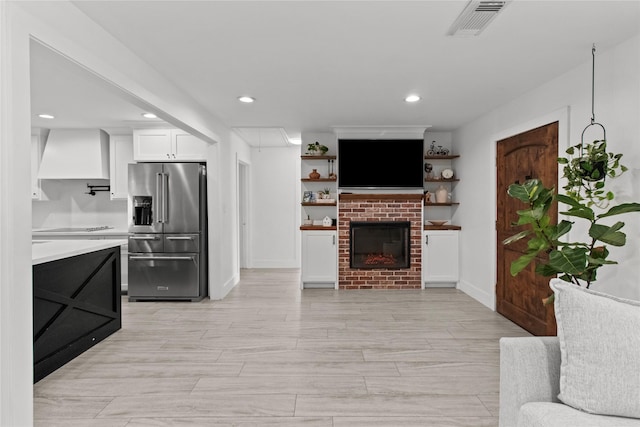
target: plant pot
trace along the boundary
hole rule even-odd
[[[579,163],[580,169],[582,173],[582,180],[593,182],[600,181],[605,179],[606,161],[599,161],[593,162],[588,159],[581,159]]]

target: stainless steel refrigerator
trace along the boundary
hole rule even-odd
[[[129,233],[128,292],[129,301],[156,300],[182,300],[197,301],[207,296],[207,214],[206,191],[206,166],[199,163],[138,163],[128,165],[128,229]]]

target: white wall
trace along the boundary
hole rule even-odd
[[[33,228],[47,228],[76,226],[109,226],[122,230],[127,230],[127,200],[111,200],[109,192],[97,192],[95,196],[87,195],[87,183],[94,185],[109,185],[109,181],[103,180],[93,180],[89,181],[77,180],[42,180],[42,190],[47,196],[48,200],[32,202],[32,220]]]
[[[299,220],[300,204],[300,148],[296,146],[281,148],[255,148],[251,150],[251,169],[250,173],[251,191],[250,213],[251,257],[251,268],[299,268],[300,264],[299,246],[300,242]]]
[[[495,194],[496,183],[495,162],[495,144],[498,139],[526,130],[526,127],[547,118],[568,116],[561,134],[560,155],[570,145],[578,144],[583,128],[591,122],[591,46],[585,43],[585,60],[584,64],[455,131],[453,140],[456,150],[462,155],[456,164],[462,178],[456,189],[461,203],[457,211],[457,219],[463,227],[460,236],[461,257],[460,262],[460,288],[491,308],[495,309],[495,281],[496,277]],[[596,51],[595,111],[596,120],[607,128],[608,149],[623,153],[623,163],[630,167],[630,172],[610,182],[612,189],[617,195],[616,203],[640,201],[640,89],[640,40],[637,36],[608,50]],[[626,222],[627,244],[624,248],[611,248],[611,257],[620,263],[616,266],[605,266],[600,271],[598,281],[592,285],[592,289],[640,300],[640,287],[637,282],[640,275],[640,213],[612,218]],[[579,239],[580,227],[574,226],[575,230],[569,238]]]

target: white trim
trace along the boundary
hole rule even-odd
[[[14,2],[0,1],[0,249],[0,426],[28,426],[33,424],[33,342],[31,240],[30,144],[31,139],[29,93],[29,38]]]
[[[493,214],[493,225],[497,220],[497,176],[496,171],[497,163],[497,142],[503,139],[558,121],[558,151],[562,152],[569,146],[570,110],[570,106],[565,106],[547,114],[499,132],[490,137],[492,156],[494,163],[490,173],[492,174],[490,181],[493,183],[493,190],[489,194],[491,200],[487,201],[495,208]],[[496,300],[495,289],[497,277],[497,248],[495,243],[491,245],[491,257],[493,266],[491,283],[492,295],[491,297],[493,301],[491,305],[484,304],[495,310],[496,304]],[[494,226],[493,241],[497,243],[497,231]]]
[[[249,216],[251,206],[250,204],[251,200],[249,196],[249,177],[250,171],[248,163],[240,159],[238,153],[236,153],[236,161],[237,213],[238,222],[237,227],[238,253],[238,275],[241,268],[251,268],[251,251],[250,226],[251,222]],[[243,220],[246,221],[246,225],[243,225]],[[244,233],[242,231],[244,226]]]
[[[457,289],[463,292],[476,300],[490,309],[495,311],[495,290],[493,293],[489,293],[476,286],[471,283],[464,280],[460,280],[458,284]]]
[[[425,131],[432,125],[417,125],[413,126],[331,126],[337,137],[341,139],[423,139]]]

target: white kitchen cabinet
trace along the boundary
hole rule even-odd
[[[128,164],[134,162],[133,155],[133,139],[132,135],[112,135],[110,138],[110,194],[111,200],[126,200],[128,195]]]
[[[135,161],[206,161],[206,156],[208,143],[186,132],[179,129],[140,129],[134,131],[134,135],[133,143],[134,151],[133,156]]]
[[[337,232],[334,230],[303,230],[302,234],[301,288],[335,288],[337,283]]]
[[[40,136],[36,134],[32,134],[31,137],[31,191],[33,200],[42,200],[42,195],[41,182],[38,178],[38,172],[41,160],[42,150],[42,144],[40,138]]]
[[[42,182],[38,177],[39,170],[46,141],[49,133],[48,129],[33,128],[31,134],[31,188],[32,200],[48,200],[45,194],[42,190]]]
[[[183,161],[205,161],[206,159],[208,143],[190,134],[180,130],[172,130],[172,155],[173,159]]]
[[[430,230],[423,232],[422,271],[423,287],[455,287],[459,279],[458,245],[459,235],[459,231],[455,230]]]

